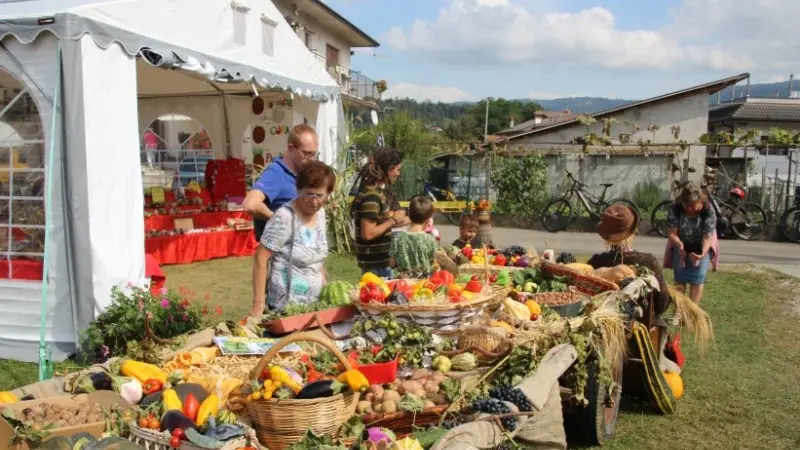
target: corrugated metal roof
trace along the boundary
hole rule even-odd
[[[796,104],[785,104],[751,103],[743,103],[728,105],[713,109],[709,113],[709,122],[716,122],[730,120],[755,121],[786,122],[800,122],[800,103]]]

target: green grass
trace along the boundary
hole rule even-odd
[[[675,415],[661,416],[653,414],[647,405],[627,397],[623,401],[615,438],[607,447],[611,449],[800,449],[800,387],[800,325],[798,321],[800,298],[800,282],[771,273],[738,268],[711,274],[702,306],[711,316],[715,325],[716,342],[703,358],[699,355],[689,336],[684,335],[684,350],[688,358],[683,375],[686,391]],[[214,302],[223,305],[226,317],[239,318],[248,311],[250,297],[250,258],[237,258],[166,268],[169,287],[186,286],[199,293],[210,293]],[[36,366],[0,360],[0,391],[36,381]],[[354,280],[360,275],[351,258],[332,256],[327,262],[330,278]]]

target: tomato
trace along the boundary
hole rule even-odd
[[[173,437],[177,436],[178,438],[183,439],[185,435],[184,430],[180,428],[177,428],[172,431],[172,435]]]
[[[159,419],[154,416],[152,416],[148,418],[148,428],[155,430],[161,429],[160,428],[160,423]]]
[[[149,420],[145,417],[141,417],[138,421],[138,425],[139,427],[144,429],[149,428]]]
[[[181,445],[181,438],[177,436],[172,436],[170,440],[170,446],[173,448],[179,448]]]

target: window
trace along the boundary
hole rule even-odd
[[[176,114],[161,115],[152,121],[145,130],[141,139],[140,159],[144,188],[158,186],[170,188],[176,173],[184,186],[191,181],[197,181],[202,185],[204,181],[205,164],[214,158],[214,149],[213,144],[206,130],[200,122],[188,116]]]
[[[305,30],[304,41],[305,45],[309,50],[312,49],[312,35],[310,32],[306,31]]]
[[[4,69],[0,68],[0,169],[0,278],[41,280],[45,227],[44,194],[44,137],[42,124],[37,106],[27,87]]]
[[[335,66],[339,66],[339,49],[328,44],[326,44],[326,59],[327,67]]]

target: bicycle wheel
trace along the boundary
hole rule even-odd
[[[669,209],[673,203],[671,200],[665,200],[656,206],[651,213],[651,232],[654,231],[661,237],[667,237],[667,230],[666,225]]]
[[[785,211],[780,220],[780,231],[784,238],[792,242],[800,243],[800,207],[794,207]]]
[[[767,224],[767,215],[761,206],[755,203],[750,202],[746,202],[733,209],[729,217],[731,230],[739,239],[750,241],[756,240],[761,238],[766,230]]]
[[[546,231],[554,233],[561,231],[567,228],[572,221],[573,213],[573,208],[567,198],[560,198],[551,202],[543,209],[542,220],[542,226]]]

